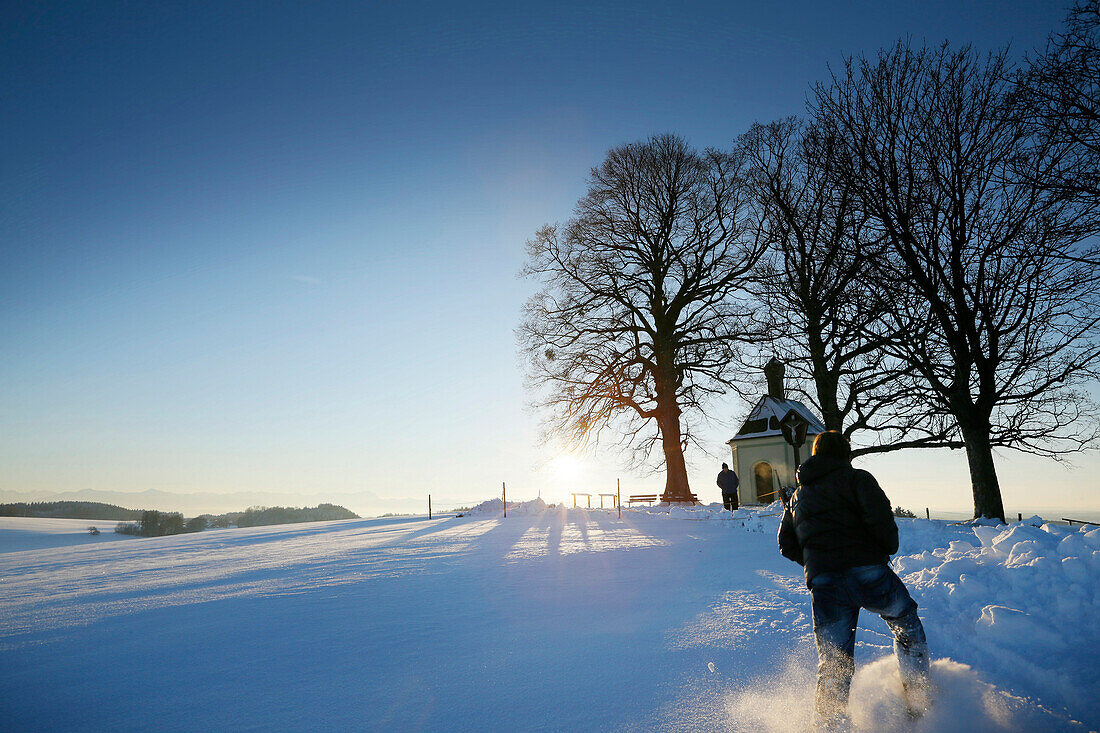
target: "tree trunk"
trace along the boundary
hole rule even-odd
[[[660,499],[667,502],[692,502],[681,438],[679,410],[673,406],[659,409],[657,420],[660,431],[666,471],[666,488]]]
[[[838,403],[838,377],[829,367],[826,357],[826,346],[821,334],[823,330],[820,319],[811,316],[810,325],[807,335],[812,374],[824,425],[827,430],[834,430],[839,432],[843,430],[843,416]]]
[[[966,449],[972,483],[974,506],[974,517],[996,518],[1004,522],[1005,516],[1001,494],[995,468],[989,436],[990,431],[987,425],[984,429],[981,425],[960,425],[963,439]]]
[[[826,430],[843,432],[843,416],[838,401],[838,381],[835,375],[831,374],[826,366],[822,357],[820,366],[815,359],[814,368],[814,378],[818,401],[824,425]]]

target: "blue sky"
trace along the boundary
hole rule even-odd
[[[1039,45],[1065,14],[1060,4],[1038,2],[637,3],[77,3],[5,5],[1,18],[0,161],[0,489],[224,491],[268,489],[312,494],[363,489],[390,496],[433,494],[456,499],[488,497],[507,479],[517,497],[559,495],[573,485],[604,489],[620,475],[633,487],[662,485],[661,478],[629,477],[607,456],[570,465],[535,447],[536,417],[527,413],[512,332],[532,284],[517,279],[525,240],[541,223],[564,220],[583,191],[586,172],[614,145],[662,131],[680,132],[699,146],[725,146],[752,123],[800,113],[809,85],[850,53],[871,52],[902,37],[1026,50]],[[968,477],[962,456],[907,453],[872,463],[893,499],[916,506],[969,507]],[[1098,461],[1085,457],[1072,472],[1036,460],[1008,458],[1001,463],[1007,508],[1030,501],[1035,480],[1049,487],[1041,505],[1096,506]],[[693,488],[712,489],[714,461],[697,455]],[[717,454],[738,416],[732,406],[712,430]],[[913,466],[936,478],[920,485]]]

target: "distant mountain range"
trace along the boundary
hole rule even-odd
[[[48,501],[85,501],[112,504],[131,509],[150,509],[164,511],[180,512],[189,517],[205,513],[218,514],[244,510],[253,506],[303,507],[329,503],[343,506],[362,516],[375,516],[386,513],[427,513],[426,498],[384,498],[370,492],[349,492],[318,494],[303,494],[249,491],[225,493],[202,492],[192,493],[175,493],[153,489],[134,492],[84,489],[61,492],[0,490],[0,503]]]

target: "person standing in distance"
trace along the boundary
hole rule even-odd
[[[854,648],[859,609],[864,608],[880,615],[892,632],[909,715],[917,718],[928,708],[930,691],[928,646],[915,601],[887,562],[898,549],[898,531],[888,499],[871,473],[851,467],[849,442],[839,431],[828,431],[815,438],[812,456],[797,469],[798,486],[784,512],[778,536],[781,555],[804,566],[806,581],[812,597],[813,625],[819,659],[814,718],[818,730],[848,730],[847,710],[849,691],[854,668]]]
[[[726,463],[722,463],[722,468],[717,478],[717,484],[721,490],[724,508],[732,512],[738,509],[737,489],[739,485],[739,479],[736,473],[730,469]]]

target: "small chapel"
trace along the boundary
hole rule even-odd
[[[741,505],[769,504],[780,498],[779,488],[795,486],[796,458],[794,448],[784,439],[780,423],[793,412],[808,423],[806,443],[800,450],[799,459],[804,460],[809,456],[814,436],[826,431],[822,420],[800,401],[786,398],[784,384],[785,368],[782,362],[773,357],[764,367],[768,393],[760,398],[735,436],[727,442],[732,452],[731,467],[739,477],[738,500]]]

